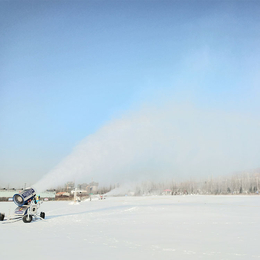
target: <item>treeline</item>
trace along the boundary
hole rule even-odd
[[[129,195],[133,196],[154,195],[173,195],[196,194],[207,195],[250,194],[258,194],[260,187],[260,169],[253,172],[239,173],[228,176],[216,177],[210,176],[203,179],[197,179],[193,178],[183,181],[178,181],[173,179],[161,182],[151,181],[146,181],[124,185],[117,184],[106,186],[99,186],[98,183],[84,184],[78,184],[77,188],[81,190],[86,190],[87,194],[106,194],[108,193],[115,196]],[[71,182],[68,187],[68,183],[64,186],[56,189],[56,192],[64,191],[69,192],[75,188],[75,184]]]
[[[191,179],[184,181],[177,181],[173,180],[161,182],[150,181],[146,181],[133,185],[124,190],[124,194],[137,196],[146,195],[181,195],[188,194],[215,195],[242,194],[258,194],[260,187],[260,171],[256,172],[252,172],[242,173],[235,174],[227,177],[210,177],[200,180]],[[98,192],[100,194],[104,194],[120,186],[121,185],[114,185],[109,187],[99,187]],[[123,194],[117,194],[120,195],[125,195]]]

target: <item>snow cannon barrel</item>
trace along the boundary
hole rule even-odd
[[[13,200],[16,205],[21,206],[26,205],[32,201],[36,195],[36,193],[34,189],[32,188],[28,188],[26,189],[20,193],[13,196]]]

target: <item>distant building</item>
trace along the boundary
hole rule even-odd
[[[172,190],[168,189],[166,189],[163,191],[163,195],[171,195],[172,194]]]
[[[96,194],[98,190],[98,186],[99,184],[95,182],[91,182],[87,188],[88,193]]]
[[[56,197],[69,197],[70,195],[70,193],[66,192],[58,192],[57,194],[56,192]]]
[[[71,181],[69,182],[67,182],[65,186],[66,187],[66,191],[69,192],[75,188],[75,183]]]
[[[85,190],[86,191],[89,185],[90,184],[84,183],[83,184],[79,184],[78,183],[77,188],[81,190]]]

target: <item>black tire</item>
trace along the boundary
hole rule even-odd
[[[32,220],[32,215],[25,215],[23,218],[23,222],[26,223],[30,223]]]
[[[45,219],[45,212],[41,212],[40,215],[41,218]]]
[[[3,221],[4,220],[5,214],[0,213],[0,221]]]

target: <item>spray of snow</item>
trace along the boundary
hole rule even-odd
[[[119,196],[130,195],[134,195],[134,192],[133,192],[135,189],[137,184],[136,183],[132,183],[128,182],[129,183],[124,183],[114,189],[113,189],[104,195],[109,196]]]
[[[218,111],[205,111],[197,108],[190,104],[168,104],[159,106],[147,106],[109,122],[94,134],[89,136],[76,146],[71,154],[33,186],[39,191],[60,185],[72,180],[85,181],[95,180],[102,184],[144,181],[142,180],[182,179],[190,177],[201,177],[211,175],[221,175],[235,171],[259,167],[260,143],[259,122],[251,118],[232,113],[228,114]]]

